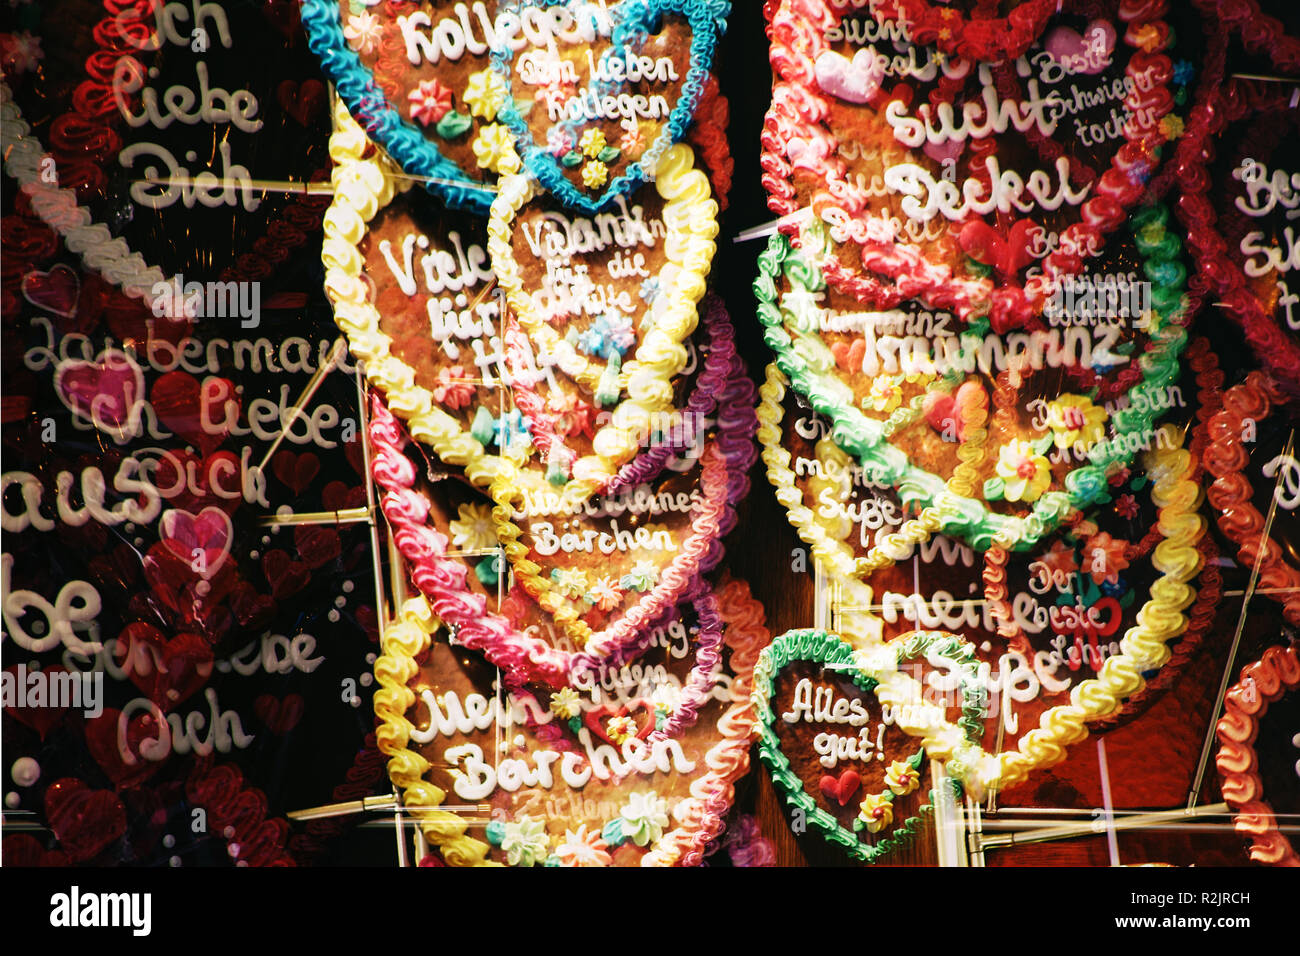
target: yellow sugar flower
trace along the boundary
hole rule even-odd
[[[906,761],[892,761],[885,775],[884,781],[887,787],[897,796],[903,796],[917,789],[919,785],[919,774],[912,764]]]
[[[1082,443],[1086,450],[1105,437],[1105,424],[1107,417],[1106,409],[1096,406],[1086,395],[1064,394],[1048,405],[1048,424],[1052,431],[1056,447],[1063,449],[1072,447],[1077,443]]]
[[[866,402],[874,410],[887,413],[892,412],[902,404],[902,380],[901,376],[881,375],[873,379]]]
[[[868,795],[862,802],[860,807],[859,818],[865,825],[868,832],[875,833],[892,823],[893,818],[892,801],[885,793]]]
[[[607,140],[603,131],[596,128],[590,128],[583,132],[579,144],[580,149],[587,157],[594,158],[606,147]]]
[[[997,475],[1005,482],[1005,500],[1031,502],[1037,500],[1047,490],[1051,480],[1049,464],[1045,457],[1036,453],[1030,442],[1019,439],[1013,439],[1001,449],[996,468]]]
[[[582,171],[582,179],[585,186],[591,189],[595,189],[604,185],[608,177],[608,170],[606,165],[598,160],[591,160],[584,165]]]
[[[552,695],[549,705],[551,712],[562,719],[566,720],[576,716],[580,713],[579,695],[570,687],[564,687]]]
[[[480,167],[502,174],[517,172],[522,165],[514,147],[509,129],[502,124],[492,123],[481,128],[472,146],[477,162]]]
[[[485,504],[461,504],[458,509],[458,520],[451,520],[448,526],[452,536],[452,544],[454,548],[469,551],[483,550],[497,547],[498,539],[492,521],[492,508]]]
[[[507,92],[506,82],[489,67],[472,74],[468,77],[467,86],[462,98],[469,108],[471,115],[479,116],[490,122],[495,119]]]

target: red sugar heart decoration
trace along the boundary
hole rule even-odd
[[[158,629],[145,622],[133,622],[118,636],[119,645],[125,648],[126,659],[130,661],[130,681],[162,710],[167,711],[183,702],[204,686],[211,674],[213,665],[213,650],[201,636],[190,633],[180,633],[169,639]]]
[[[976,219],[969,222],[962,228],[958,240],[963,250],[972,258],[994,268],[1001,276],[1014,274],[1034,261],[1029,246],[1032,236],[1040,227],[1030,219],[1018,219],[1004,235],[984,221]]]
[[[47,820],[62,848],[72,862],[82,862],[94,857],[122,836],[126,830],[126,816],[124,806],[114,793],[105,790],[91,791],[84,782],[75,778],[64,778],[53,782],[46,791],[44,801]]]
[[[220,395],[222,401],[211,403],[216,407],[208,411],[219,413],[210,416],[218,420],[208,422],[209,431],[205,431],[201,420],[202,404],[201,395],[203,386],[189,372],[173,371],[160,376],[154,383],[150,397],[155,411],[160,421],[178,436],[208,455],[224,441],[226,436],[223,411],[225,401],[233,401],[238,409],[240,400],[233,384],[227,379],[210,376],[204,382],[212,386],[210,395]]]
[[[277,479],[300,496],[319,472],[320,464],[318,457],[310,451],[298,455],[286,449],[281,449],[272,460],[272,469]]]
[[[49,732],[63,720],[68,708],[43,706],[39,707],[6,705],[3,710],[21,723],[38,733],[43,741]],[[58,665],[42,668],[43,674],[66,673],[67,669]],[[14,674],[17,680],[17,664],[4,668],[7,673]]]
[[[22,294],[31,304],[65,318],[72,318],[76,314],[80,291],[80,281],[76,272],[68,265],[58,264],[47,272],[33,271],[23,276],[21,287]]]
[[[298,723],[303,713],[304,707],[303,698],[298,694],[292,693],[281,699],[269,694],[261,694],[254,702],[254,713],[267,729],[276,736],[283,736],[292,730]]]
[[[263,571],[272,589],[272,595],[278,602],[300,591],[310,581],[310,571],[306,565],[292,559],[288,553],[280,549],[276,549],[265,554],[262,560]]]
[[[848,768],[841,773],[838,778],[832,775],[823,775],[820,779],[820,789],[828,801],[837,802],[841,807],[846,806],[861,785],[861,777],[854,769]]]
[[[196,515],[182,509],[170,509],[163,514],[158,527],[160,541],[169,551],[183,562],[187,562],[194,573],[205,579],[211,578],[228,558],[233,541],[233,527],[229,515],[221,509],[209,506]]]

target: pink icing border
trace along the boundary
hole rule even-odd
[[[411,564],[411,578],[443,621],[458,627],[458,642],[483,652],[514,680],[536,679],[553,686],[564,686],[575,671],[614,666],[636,654],[643,630],[674,606],[696,577],[715,566],[724,552],[719,538],[735,524],[734,504],[748,489],[748,467],[757,451],[752,438],[753,410],[746,407],[747,415],[720,416],[719,431],[703,455],[705,467],[701,480],[708,505],[692,522],[693,532],[684,544],[682,559],[666,569],[659,585],[612,626],[594,635],[583,652],[561,652],[540,639],[524,635],[501,615],[487,611],[486,598],[467,589],[465,563],[446,556],[447,537],[428,525],[429,500],[414,490],[415,468],[401,451],[407,439],[404,431],[377,395],[372,397],[372,474],[385,491],[380,503],[399,551]],[[744,377],[734,378],[719,403],[753,393],[753,384]],[[745,435],[728,434],[734,430],[746,430]]]

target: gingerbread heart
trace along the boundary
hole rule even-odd
[[[920,790],[925,773],[925,750],[918,747],[912,731],[922,724],[941,724],[958,738],[978,739],[985,696],[973,648],[952,634],[919,631],[859,653],[837,636],[821,631],[787,631],[765,649],[755,669],[753,701],[758,715],[759,753],[784,801],[802,823],[861,862],[874,863],[910,839],[935,798]],[[936,694],[938,674],[954,679]],[[913,661],[916,678],[904,674]],[[852,803],[860,787],[866,795]],[[929,686],[922,695],[921,675]]]
[[[591,217],[569,216],[538,194],[536,185],[520,175],[505,178],[491,211],[488,246],[494,272],[509,304],[536,351],[593,394],[597,405],[618,409],[613,416],[633,428],[644,428],[671,396],[665,385],[682,369],[687,355],[680,347],[698,323],[696,304],[703,295],[715,247],[717,205],[711,198],[707,176],[695,169],[692,148],[679,143],[663,155],[655,182],[630,197],[617,197],[617,209]],[[625,461],[637,448],[630,440],[612,456]],[[634,382],[646,384],[640,395],[623,397],[624,387]],[[583,468],[583,477],[606,479]]]
[[[432,610],[421,600],[408,601],[400,618],[385,630],[384,654],[375,665],[380,684],[375,703],[387,729],[380,747],[390,756],[393,781],[411,803],[432,810],[444,799],[491,805],[493,814],[485,830],[469,828],[470,820],[442,813],[443,825],[423,827],[431,851],[451,866],[497,863],[520,866],[698,865],[732,799],[734,782],[745,772],[754,709],[747,698],[751,668],[767,638],[759,605],[735,582],[719,591],[716,601],[725,625],[725,648],[731,689],[724,689],[716,672],[692,687],[692,649],[671,643],[649,647],[633,666],[588,675],[574,685],[539,694],[526,687],[498,688],[494,669],[471,652],[452,648],[433,632]],[[587,713],[624,707],[643,698],[651,699],[658,729],[644,738],[626,724],[605,722],[607,742],[590,731]],[[671,733],[661,718],[688,695],[697,698],[697,720]],[[525,616],[538,624],[545,616],[535,608]]]
[[[1182,303],[1163,288],[1131,331],[1113,320],[1082,327],[1071,324],[1031,333],[977,335],[950,328],[951,314],[916,306],[884,312],[865,311],[859,302],[828,287],[814,255],[795,251],[787,238],[777,235],[760,258],[760,276],[755,285],[766,340],[795,390],[832,423],[835,440],[877,480],[901,491],[905,506],[939,507],[940,531],[984,549],[1000,538],[1016,549],[1027,549],[1075,509],[1109,497],[1107,478],[1124,468],[1139,448],[1155,440],[1154,422],[1176,402],[1167,390],[1179,377],[1178,357],[1187,339],[1180,323]],[[1163,227],[1168,214],[1156,209],[1142,217],[1133,247],[1178,283],[1186,274],[1174,255],[1178,241]],[[1101,385],[1109,395],[1129,395],[1109,413],[1084,395],[1058,392],[1060,378],[1047,382],[1049,368],[1062,368],[1086,386]],[[944,438],[943,422],[955,424],[946,392],[977,400],[961,402],[963,442],[955,449]],[[1061,445],[1036,403],[1064,403],[1060,415]],[[1128,368],[1133,350],[1143,341],[1158,342],[1138,367]],[[999,429],[987,430],[989,404],[977,398],[985,389],[993,395]],[[998,434],[999,447],[980,450],[992,434]],[[859,366],[844,368],[845,357],[861,355]],[[1067,354],[1060,345],[1068,339],[1076,343]],[[1000,502],[1021,503],[1009,513]],[[1087,338],[1102,346],[1098,354]]]
[[[877,306],[889,306],[906,296],[951,311],[964,320],[988,316],[999,331],[1020,326],[1042,311],[1059,286],[1097,255],[1141,195],[1164,143],[1178,136],[1179,122],[1163,122],[1175,103],[1168,87],[1174,71],[1165,50],[1172,36],[1156,12],[1119,7],[1116,22],[1099,18],[1083,24],[1084,41],[1067,10],[1036,48],[997,66],[952,58],[913,39],[893,49],[871,10],[816,11],[815,6],[789,2],[774,12],[772,61],[779,75],[764,142],[771,208],[782,216],[811,204],[835,241],[820,262],[833,286]],[[816,64],[829,54],[856,57],[864,52],[884,81],[866,103],[820,84]],[[784,149],[794,139],[817,142],[816,159]],[[996,287],[985,278],[991,265],[1002,280]],[[946,157],[934,151],[961,146],[966,150]],[[1029,212],[1035,214],[1012,225],[1007,216]],[[1116,46],[1117,23],[1123,27],[1123,47]]]
[[[500,117],[516,136],[526,171],[564,206],[593,214],[657,176],[662,156],[684,135],[703,91],[715,45],[731,7],[730,0],[623,0],[601,17],[580,6],[575,12],[578,27],[565,32],[560,28],[543,39],[493,51],[498,76],[510,89]],[[571,4],[560,0],[529,0],[521,15],[553,16],[557,26],[567,18]]]

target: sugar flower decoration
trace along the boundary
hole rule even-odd
[[[658,796],[655,791],[632,792],[627,803],[620,811],[623,832],[636,846],[646,846],[660,839],[669,821],[666,801]]]
[[[426,126],[438,123],[452,108],[452,90],[437,79],[427,79],[421,81],[418,86],[408,94],[411,118]]]
[[[556,848],[556,855],[563,866],[578,867],[587,867],[608,866],[612,863],[607,844],[598,830],[587,832],[587,824],[581,824],[576,831],[566,830],[563,840]]]
[[[665,683],[658,686],[651,696],[651,701],[654,706],[657,715],[667,717],[676,711],[680,702],[681,693],[679,688],[673,684]]]
[[[567,686],[552,694],[549,705],[549,710],[558,717],[565,720],[578,716],[580,709],[579,696],[573,688]]]
[[[1107,416],[1105,409],[1097,406],[1086,396],[1074,394],[1065,394],[1048,404],[1048,424],[1053,433],[1053,440],[1057,448],[1065,449],[1080,443],[1087,449],[1105,437],[1105,423]]]
[[[636,120],[628,120],[623,123],[624,132],[620,138],[619,143],[619,149],[631,159],[636,159],[645,150],[645,137]]]
[[[472,400],[475,394],[475,385],[470,381],[465,369],[460,364],[439,370],[437,383],[433,389],[433,395],[437,401],[452,409],[460,409],[466,407]]]
[[[592,159],[583,166],[582,173],[583,184],[590,189],[595,189],[604,185],[608,177],[608,169],[602,161]]]
[[[893,761],[887,770],[884,779],[885,784],[896,796],[904,796],[916,790],[919,785],[919,774],[909,761]]]
[[[543,820],[524,816],[518,821],[504,824],[501,848],[506,854],[507,862],[513,866],[533,866],[544,860],[547,855],[549,840]]]
[[[637,728],[634,720],[628,716],[613,716],[606,723],[606,734],[613,742],[620,745],[625,741],[637,735]]]
[[[379,19],[369,12],[364,11],[349,16],[343,32],[350,45],[359,52],[363,54],[368,54],[373,51],[381,39],[382,25]]]
[[[995,472],[1005,482],[1005,498],[1009,501],[1031,502],[1040,498],[1050,485],[1051,479],[1048,460],[1037,453],[1029,442],[1021,439],[1013,439],[1001,448]]]
[[[565,128],[561,126],[553,126],[547,132],[547,152],[557,157],[561,157],[573,149],[574,143],[572,134]]]
[[[879,831],[890,824],[893,819],[892,799],[884,793],[868,795],[862,802],[860,807],[859,818],[865,825],[868,832],[874,833]]]
[[[593,584],[585,596],[588,602],[603,612],[609,612],[618,606],[622,601],[622,593],[615,578],[607,576],[601,578]]]
[[[610,360],[617,354],[620,358],[635,343],[636,339],[630,319],[622,315],[606,313],[598,317],[591,325],[579,335],[578,344],[588,354]]]
[[[1175,140],[1181,136],[1184,130],[1184,122],[1180,117],[1171,114],[1165,116],[1160,122],[1160,130],[1165,136],[1167,140],[1171,141]]]
[[[502,174],[515,173],[521,168],[521,162],[515,150],[509,129],[502,124],[491,123],[480,128],[472,146],[478,166]]]
[[[1126,546],[1123,541],[1113,539],[1109,533],[1101,532],[1090,537],[1083,549],[1082,567],[1091,577],[1095,584],[1117,581],[1121,572],[1130,565],[1125,555]]]
[[[1047,569],[1057,575],[1064,577],[1075,572],[1078,568],[1073,547],[1068,546],[1062,541],[1058,539],[1053,542],[1052,548],[1041,556],[1039,560]]]
[[[579,142],[579,148],[587,157],[594,158],[604,149],[607,143],[606,137],[603,131],[597,128],[589,128],[583,132]]]
[[[491,517],[491,506],[484,504],[465,503],[458,507],[458,519],[449,522],[453,547],[469,551],[484,550],[497,547],[498,541]]]
[[[469,108],[471,115],[479,116],[490,122],[495,119],[507,92],[506,82],[490,67],[471,74],[468,78],[467,86],[462,98]]]
[[[651,276],[644,279],[641,284],[638,291],[639,297],[644,301],[652,304],[660,292],[661,284],[658,276]]]
[[[888,413],[898,408],[902,403],[902,380],[899,376],[885,375],[878,375],[873,380],[866,401],[873,410]]]
[[[577,569],[557,568],[552,570],[551,577],[553,582],[561,593],[571,598],[582,595],[587,591],[589,584],[587,573]]]
[[[528,423],[521,410],[515,409],[502,415],[494,423],[495,440],[498,447],[504,451],[517,451],[531,446],[531,435],[528,429]]]
[[[638,561],[629,572],[621,577],[620,584],[626,590],[644,592],[653,587],[659,576],[659,571],[656,565],[650,561]]]
[[[553,429],[557,434],[566,437],[582,434],[589,436],[594,434],[596,411],[592,405],[576,395],[558,390],[551,393],[547,401],[547,411],[553,415]]]
[[[1117,499],[1114,508],[1116,513],[1125,518],[1131,520],[1136,517],[1139,511],[1139,506],[1135,497],[1131,494],[1124,494]]]

